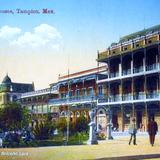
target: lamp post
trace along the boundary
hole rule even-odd
[[[66,144],[68,144],[69,138],[69,128],[70,116],[69,105],[70,91],[69,77],[69,68],[68,70],[68,88],[67,101],[68,105],[67,110],[67,127],[66,140]]]
[[[108,140],[113,140],[112,133],[112,112],[110,108],[108,110],[108,119],[107,130]]]

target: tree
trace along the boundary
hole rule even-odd
[[[56,122],[52,121],[52,118],[50,114],[48,114],[46,118],[42,121],[41,122],[36,124],[34,130],[33,128],[33,133],[36,139],[42,140],[47,139],[48,139],[55,129],[55,123]]]
[[[30,121],[30,118],[28,109],[24,108],[21,107],[20,104],[16,103],[8,103],[5,107],[0,109],[0,126],[1,126],[3,131],[16,131],[28,126]]]
[[[86,117],[82,116],[81,116],[77,119],[75,127],[76,131],[80,132],[87,131],[88,131],[88,127],[89,129],[88,124],[89,122]]]
[[[66,118],[62,117],[58,119],[56,123],[56,126],[58,130],[64,134],[66,132],[67,128],[67,122]]]

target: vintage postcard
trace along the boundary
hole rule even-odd
[[[8,0],[1,0],[0,3],[0,160],[52,160],[85,160],[90,159],[105,160],[119,160],[160,159],[160,65],[160,1],[156,0],[61,0],[41,0],[37,1],[33,0],[16,0],[12,1]]]

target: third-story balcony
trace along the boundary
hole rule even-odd
[[[126,69],[128,70],[123,70],[122,73],[123,76],[131,74],[131,69]]]
[[[119,76],[119,72],[114,72],[110,73],[110,78],[118,77]]]
[[[133,73],[139,73],[144,71],[143,66],[138,66],[140,67],[133,68]]]
[[[159,64],[158,63],[154,63],[154,64],[146,66],[146,71],[156,70],[159,69]]]

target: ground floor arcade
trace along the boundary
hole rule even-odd
[[[97,126],[101,126],[101,127],[104,132],[107,128],[107,125],[109,122],[111,120],[113,127],[112,127],[114,131],[127,131],[130,123],[131,118],[134,117],[136,118],[136,124],[139,131],[147,131],[147,127],[148,121],[152,116],[158,124],[159,128],[160,126],[160,102],[158,101],[154,101],[156,102],[150,102],[146,103],[142,102],[141,103],[125,104],[121,105],[99,106],[97,110],[97,113],[95,117],[95,120],[97,124]],[[108,113],[109,109],[111,114]]]

